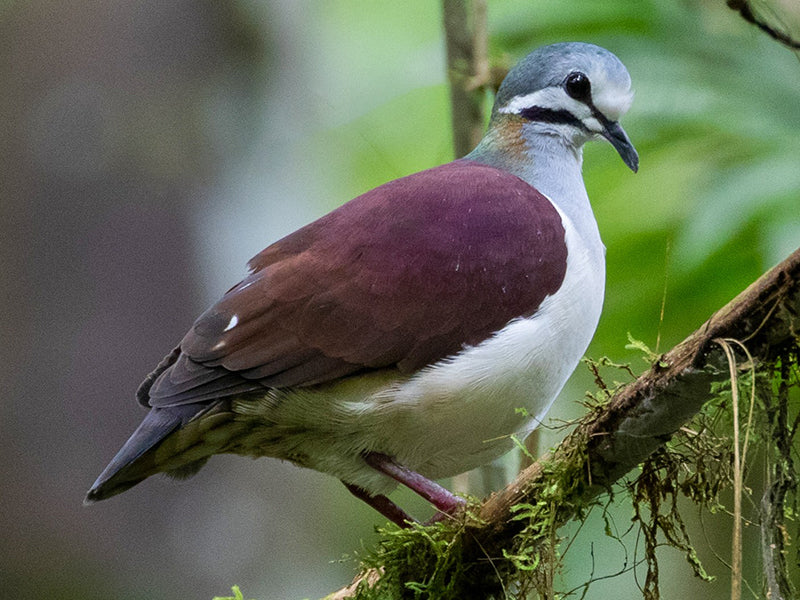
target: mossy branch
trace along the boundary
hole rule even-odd
[[[722,339],[735,339],[745,345],[756,364],[772,362],[800,340],[800,249],[762,276],[682,342],[654,360],[651,369],[612,395],[608,402],[584,419],[556,450],[527,467],[510,485],[493,495],[464,518],[438,528],[434,537],[429,528],[398,532],[408,557],[446,538],[450,564],[458,564],[458,575],[465,575],[463,584],[453,585],[453,573],[446,574],[452,594],[479,590],[483,597],[501,593],[506,573],[513,571],[522,552],[530,559],[534,551],[543,557],[549,552],[557,529],[569,521],[581,518],[593,500],[663,445],[685,423],[697,413],[711,396],[711,383],[727,379],[729,371]],[[373,594],[391,581],[401,589],[408,581],[429,582],[443,574],[420,572],[428,564],[423,560],[404,573],[401,560],[386,564],[373,564],[350,585],[329,598],[403,597],[403,592]],[[429,561],[431,569],[441,569],[441,561]],[[531,522],[547,525],[532,531]],[[525,548],[519,543],[524,534]]]

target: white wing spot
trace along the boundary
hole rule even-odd
[[[234,328],[238,323],[238,315],[234,314],[231,318],[229,322],[223,332],[227,332]]]

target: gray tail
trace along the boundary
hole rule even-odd
[[[127,490],[155,473],[164,472],[179,477],[187,477],[195,474],[218,448],[207,448],[201,452],[186,452],[191,447],[197,448],[203,433],[215,427],[211,422],[204,427],[196,427],[189,424],[207,420],[203,416],[219,405],[211,405],[206,402],[162,408],[152,408],[143,421],[97,479],[88,492],[84,503],[88,504],[114,496]],[[182,432],[185,427],[187,435],[170,435],[176,432]],[[219,411],[214,411],[219,417]]]

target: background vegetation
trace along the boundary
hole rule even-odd
[[[350,580],[354,561],[339,559],[374,541],[372,527],[382,521],[333,480],[271,461],[217,457],[198,477],[183,485],[156,479],[110,502],[82,510],[83,492],[142,416],[132,397],[139,380],[182,335],[198,312],[241,276],[247,259],[273,240],[380,182],[449,160],[452,154],[439,3],[426,0],[379,4],[351,1],[198,3],[34,2],[0,4],[0,115],[2,312],[3,395],[0,446],[3,452],[0,535],[6,542],[0,568],[1,596],[37,598],[204,598],[241,584],[247,598],[319,597]],[[594,144],[586,150],[585,177],[608,252],[608,289],[603,319],[589,354],[644,366],[636,352],[625,348],[628,332],[653,347],[668,348],[800,242],[800,65],[795,57],[716,1],[569,1],[495,0],[489,6],[490,48],[494,60],[510,63],[538,45],[565,40],[593,41],[614,51],[631,71],[637,97],[624,125],[641,154],[641,172],[631,175],[608,145]],[[727,555],[730,521],[723,515],[703,515],[689,526],[711,545],[700,554],[716,583],[694,580],[682,557],[666,551],[661,573],[664,597],[727,597],[727,570],[713,554]],[[625,548],[604,539],[605,515],[592,515],[568,553],[564,589],[633,564],[636,539]],[[570,418],[582,411],[577,402],[592,385],[589,373],[580,371],[562,397],[552,419]],[[641,598],[631,572],[593,585],[587,597]],[[789,1],[767,7],[789,30],[800,31],[798,5]],[[623,531],[631,515],[622,507],[609,518]],[[746,550],[757,553],[757,529],[745,528]],[[757,561],[745,557],[746,574],[758,589]],[[398,500],[423,516],[427,508],[401,493]],[[562,435],[553,429],[544,433],[546,446]]]

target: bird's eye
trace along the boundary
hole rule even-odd
[[[575,71],[569,74],[564,83],[567,94],[572,98],[581,101],[587,100],[591,94],[591,85],[589,79],[584,73]]]

